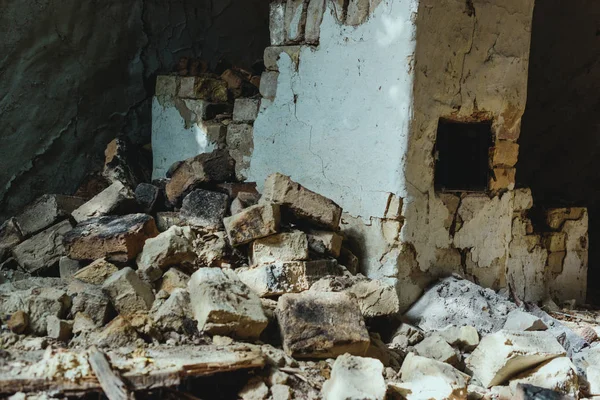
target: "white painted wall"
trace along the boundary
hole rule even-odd
[[[277,171],[289,175],[296,181],[336,201],[351,215],[360,216],[366,221],[371,217],[383,217],[389,193],[402,194],[405,185],[402,167],[407,147],[409,125],[412,117],[413,56],[415,48],[415,26],[412,15],[417,11],[418,0],[383,0],[364,24],[354,27],[339,24],[334,15],[333,2],[329,2],[321,26],[319,47],[302,47],[298,69],[285,53],[280,57],[277,94],[272,103],[263,100],[263,106],[254,125],[254,150],[248,174],[250,181],[256,181],[260,185],[269,174]]]

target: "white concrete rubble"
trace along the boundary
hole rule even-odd
[[[344,354],[336,359],[332,369],[330,378],[323,384],[321,395],[324,400],[353,399],[376,400],[384,400],[386,393],[386,385],[383,376],[383,364],[378,360]]]

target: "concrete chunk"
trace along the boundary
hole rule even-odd
[[[435,334],[426,338],[415,346],[415,350],[418,355],[442,362],[447,363],[456,367],[460,361],[460,359],[455,350],[440,336]]]
[[[182,333],[184,329],[185,320],[191,318],[192,313],[190,303],[190,298],[188,292],[184,289],[178,288],[173,290],[169,298],[163,302],[158,304],[156,301],[151,312],[152,320],[161,328],[165,330],[178,332]]]
[[[192,275],[188,284],[193,314],[198,323],[198,329],[209,334],[224,335],[230,335],[241,338],[256,339],[267,326],[268,320],[264,313],[259,297],[248,288],[236,275],[232,270],[216,268],[201,268]]]
[[[118,268],[113,264],[103,258],[97,260],[93,262],[89,265],[81,269],[74,274],[74,278],[86,283],[101,285],[109,277],[114,273],[118,271]]]
[[[343,237],[339,234],[335,232],[315,230],[313,230],[308,233],[309,248],[313,251],[322,254],[329,254],[336,258],[340,256],[342,247]]]
[[[184,227],[174,226],[165,231],[153,238],[146,240],[142,251],[137,258],[137,264],[140,272],[144,274],[150,281],[154,281],[160,278],[168,267],[183,264],[192,264],[196,258],[194,243],[196,236],[189,226]]]
[[[519,310],[515,310],[508,314],[504,328],[505,330],[526,331],[543,331],[547,329],[547,325],[543,321],[537,317],[529,313]]]
[[[117,311],[121,314],[132,314],[139,311],[146,311],[151,309],[154,298],[151,286],[140,279],[133,269],[127,267],[110,276],[102,285],[103,290],[110,296],[112,303]]]
[[[484,387],[489,387],[502,384],[515,375],[526,370],[534,367],[545,361],[565,355],[565,351],[552,334],[547,332],[523,332],[502,330],[483,338],[478,346],[466,361],[467,367]]]
[[[175,290],[179,288],[182,289],[187,289],[187,285],[189,281],[190,276],[181,271],[176,268],[171,268],[166,272],[164,274],[160,286],[160,290],[164,291],[169,294],[171,294]]]
[[[307,189],[290,179],[290,177],[277,173],[267,176],[264,186],[261,202],[270,202],[282,205],[289,209],[298,220],[308,221],[318,226],[321,226],[335,231],[339,226],[342,210],[338,205],[331,200],[321,195]]]
[[[279,75],[279,73],[275,71],[264,71],[261,76],[260,85],[260,94],[265,98],[272,100],[275,98],[277,91],[277,82]]]
[[[225,218],[223,222],[229,238],[232,245],[235,246],[251,242],[251,241],[275,234],[279,231],[280,217],[280,213],[279,206],[275,204],[258,204],[258,205],[247,208],[235,215]]]
[[[97,327],[103,326],[114,312],[113,308],[110,304],[110,299],[100,286],[86,283],[74,279],[69,285],[68,290],[68,294],[73,298],[72,303],[71,312],[73,315],[78,314],[85,314],[93,323]]]
[[[472,351],[479,343],[479,335],[476,329],[472,326],[449,326],[444,329],[436,332],[436,334],[443,338],[449,345],[455,346],[465,351]]]
[[[135,201],[135,194],[131,189],[119,181],[116,181],[107,188],[72,212],[72,216],[78,223],[88,219],[113,214],[122,214],[133,208]]]
[[[47,328],[47,336],[60,341],[66,342],[71,338],[73,329],[73,323],[74,322],[60,319],[55,316],[49,316],[46,318]]]
[[[277,314],[282,336],[284,350],[290,355],[296,358],[325,358],[334,357],[346,353],[357,355],[364,355],[369,347],[370,338],[356,300],[346,293],[331,293],[306,292],[298,294],[285,294],[278,299]]]
[[[85,202],[83,198],[61,195],[51,194],[47,194],[42,196],[26,207],[23,212],[16,217],[17,222],[21,232],[25,236],[29,236],[41,231],[63,219],[68,218],[71,213]]]
[[[547,389],[556,391],[566,395],[577,397],[579,390],[578,375],[575,367],[568,357],[558,357],[542,364],[536,368],[519,375],[511,380],[509,386],[516,394],[517,384],[528,384]]]
[[[72,230],[72,225],[69,220],[65,220],[39,233],[16,246],[13,250],[13,255],[21,267],[25,269],[30,273],[38,273],[42,271],[53,267],[57,265],[61,257],[65,255],[65,248],[63,244],[63,237]]]
[[[82,263],[76,260],[73,260],[65,256],[64,256],[59,259],[59,271],[61,279],[67,279],[72,277],[75,273],[81,269]]]
[[[308,248],[308,242],[307,235],[301,231],[293,231],[274,235],[254,241],[251,246],[250,261],[252,265],[257,265],[276,262],[277,261],[299,261],[309,259]]]
[[[76,260],[93,260],[104,258],[112,262],[127,262],[133,260],[141,251],[146,240],[158,235],[154,219],[150,216],[143,214],[132,214],[124,216],[109,216],[89,219],[79,224],[64,236],[64,243],[69,257]]]
[[[383,371],[384,367],[381,361],[371,358],[359,357],[345,354],[337,358],[333,366],[330,378],[323,385],[321,395],[324,400],[355,399],[384,400],[387,388],[383,375]]]

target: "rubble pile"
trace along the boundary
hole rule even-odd
[[[218,149],[174,164],[167,179],[148,182],[148,174],[131,158],[129,145],[118,138],[108,146],[104,176],[109,182],[87,196],[44,195],[0,227],[0,397],[37,398],[31,393],[44,392],[45,399],[104,391],[108,398],[126,398],[137,391],[163,396],[160,388],[179,387],[187,379],[235,374],[227,389],[199,380],[205,398],[274,399],[489,399],[536,398],[545,391],[562,399],[600,396],[600,346],[597,333],[600,316],[586,316],[586,326],[570,321],[562,323],[532,304],[516,305],[505,296],[455,276],[444,278],[428,290],[404,315],[399,314],[398,288],[384,281],[371,280],[358,273],[357,257],[352,254],[339,227],[343,210],[332,201],[278,173],[268,176],[261,195],[254,184],[236,182],[235,162],[226,151]]]

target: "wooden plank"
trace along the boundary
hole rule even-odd
[[[89,351],[88,361],[93,370],[104,393],[109,400],[130,400],[135,399],[133,393],[129,391],[126,385],[118,374],[112,369],[111,365],[103,352],[99,351],[94,345]]]

